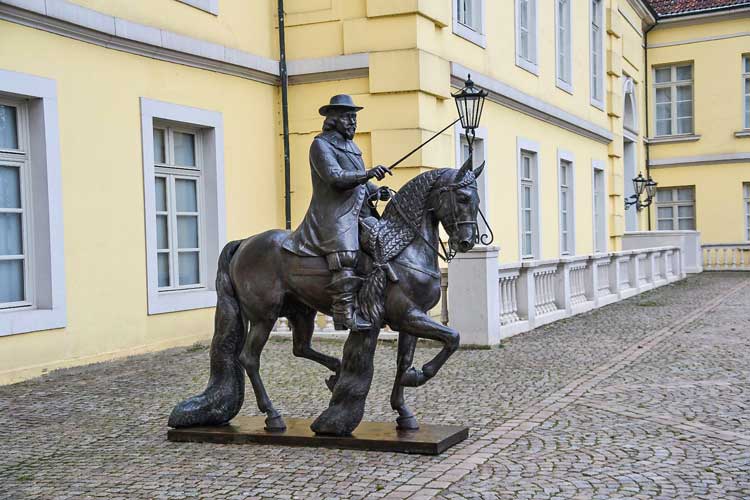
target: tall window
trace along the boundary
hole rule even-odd
[[[592,103],[603,108],[604,79],[603,70],[604,65],[603,42],[603,4],[602,0],[591,0],[590,7],[590,73],[591,99]]]
[[[571,0],[556,0],[556,52],[557,58],[556,62],[557,80],[558,86],[570,92],[572,91],[572,42],[571,19]]]
[[[537,0],[516,0],[516,63],[521,67],[535,73],[537,72]]]
[[[594,249],[596,253],[607,252],[606,222],[606,201],[605,172],[603,168],[603,162],[594,161],[593,174],[593,202],[594,236]]]
[[[30,280],[29,240],[31,235],[28,227],[29,219],[29,187],[28,136],[25,123],[26,109],[22,103],[0,100],[0,308],[8,308],[31,305],[31,295],[29,290]]]
[[[750,241],[750,183],[743,183],[744,204],[746,224],[746,240]]]
[[[695,194],[694,187],[681,187],[677,188],[661,188],[657,189],[656,203],[657,213],[657,230],[695,230],[696,226],[695,221]]]
[[[482,32],[482,18],[481,5],[479,0],[455,0],[457,3],[457,19],[460,24],[474,31],[478,32]]]
[[[750,56],[747,55],[743,57],[743,74],[744,96],[744,129],[750,129]]]
[[[573,205],[574,201],[573,162],[569,160],[561,158],[559,164],[559,191],[560,213],[560,252],[563,256],[575,253],[574,246],[574,209]]]
[[[536,247],[538,237],[537,216],[538,205],[537,186],[537,157],[536,153],[530,151],[522,150],[520,154],[520,191],[521,201],[520,205],[521,219],[521,258],[538,258]]]
[[[201,216],[202,176],[200,161],[201,135],[192,130],[156,125],[153,130],[155,185],[155,210],[157,237],[158,288],[162,291],[200,287],[203,282],[202,278],[203,270],[201,249],[203,238],[201,228]]]
[[[684,64],[654,68],[655,105],[656,109],[655,118],[657,136],[688,134],[693,133],[693,79],[692,64]]]

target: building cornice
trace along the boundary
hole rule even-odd
[[[650,26],[656,24],[657,20],[654,14],[648,6],[643,0],[627,0],[628,3],[639,16],[644,24]]]
[[[108,48],[155,59],[236,76],[268,84],[278,84],[279,78],[278,61],[228,47],[100,13],[63,0],[0,0],[0,19]]]
[[[656,29],[660,27],[668,27],[698,24],[709,22],[721,21],[730,19],[746,17],[750,14],[750,7],[740,7],[730,6],[715,9],[676,14],[658,17]]]
[[[750,162],[750,153],[728,153],[724,154],[720,154],[702,155],[686,157],[676,157],[654,160],[649,161],[649,168],[662,168],[688,166],[686,167],[710,164],[745,163]]]
[[[518,89],[498,80],[467,68],[456,62],[451,62],[451,74],[452,84],[457,87],[462,87],[469,73],[476,84],[489,92],[488,99],[494,102],[577,134],[604,144],[608,144],[614,139],[614,135],[607,129],[570,113],[547,102],[527,94]]]

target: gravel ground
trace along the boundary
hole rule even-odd
[[[0,498],[352,498],[615,499],[619,498],[750,499],[750,273],[705,273],[625,301],[519,335],[490,350],[460,350],[427,386],[406,391],[409,403],[422,422],[469,425],[470,439],[437,457],[370,452],[302,448],[171,443],[166,440],[166,418],[176,402],[203,390],[208,370],[208,349],[200,345],[55,372],[37,379],[0,388],[0,416],[5,423],[0,446]],[[270,341],[263,354],[262,376],[276,407],[288,416],[315,417],[327,406],[326,370],[316,364],[292,357],[290,341]],[[395,370],[396,343],[381,342],[376,355],[376,372],[365,419],[391,421],[396,418],[387,403]],[[318,340],[317,349],[340,355],[342,343]],[[249,383],[243,415],[258,415]],[[435,354],[435,347],[425,344],[418,348],[418,364]]]

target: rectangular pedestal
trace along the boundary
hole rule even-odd
[[[362,422],[350,437],[318,436],[310,429],[311,419],[284,418],[288,429],[283,432],[269,432],[264,429],[264,416],[256,417],[236,417],[229,425],[216,427],[201,427],[170,429],[167,434],[168,440],[176,442],[203,442],[225,444],[268,444],[286,446],[298,446],[339,448],[435,455],[468,438],[468,428],[464,427],[421,424],[421,429],[414,431],[398,431],[394,423]]]

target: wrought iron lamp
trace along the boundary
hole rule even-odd
[[[473,144],[475,137],[476,130],[479,126],[485,100],[488,94],[486,90],[476,87],[469,74],[465,85],[460,91],[451,95],[455,100],[461,124],[464,129],[468,144],[470,157],[473,155]]]
[[[637,177],[633,179],[633,184],[635,193],[625,200],[625,210],[629,209],[631,206],[635,206],[638,211],[651,205],[655,196],[657,183],[650,177],[644,178],[640,172]],[[641,197],[644,193],[645,190],[646,196],[645,200],[641,203]]]

